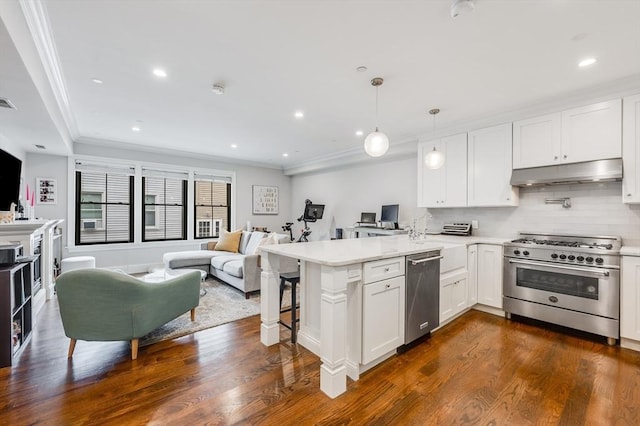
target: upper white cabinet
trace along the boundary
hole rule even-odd
[[[510,181],[512,169],[512,123],[505,124],[468,132],[468,206],[513,206],[518,205],[518,188],[510,186]]]
[[[622,154],[622,102],[620,98],[568,110],[562,112],[514,122],[513,127],[513,165],[514,169],[614,158],[620,158]]]
[[[418,150],[418,206],[431,208],[436,207],[461,207],[467,205],[467,134],[463,133],[428,142],[420,142]],[[426,154],[435,148],[445,155],[445,164],[439,169],[433,170],[426,167],[423,160]]]
[[[640,94],[624,98],[623,135],[623,167],[624,173],[622,189],[623,191],[623,203],[640,203],[640,174],[637,169],[640,165]]]
[[[555,113],[519,121],[513,122],[513,168],[516,169],[556,164],[560,161],[562,155],[561,146],[561,113]]]

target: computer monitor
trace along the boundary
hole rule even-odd
[[[376,213],[362,212],[361,215],[360,223],[367,224],[375,224],[376,220]]]
[[[386,223],[392,223],[395,229],[398,229],[398,215],[399,205],[398,204],[394,205],[383,205],[381,213],[381,222]]]
[[[310,204],[305,204],[305,208],[303,216],[304,220],[310,222],[314,222],[319,219],[322,219],[323,214],[325,205],[319,204]]]

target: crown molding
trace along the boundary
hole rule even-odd
[[[177,150],[138,144],[134,144],[121,141],[85,137],[81,137],[74,142],[74,153],[77,153],[77,144],[119,151],[125,150],[130,152],[147,153],[155,154],[174,157],[181,157],[187,159],[194,159],[215,162],[224,165],[231,165],[255,167],[277,170],[282,171],[282,166],[240,159],[236,159],[186,151]],[[82,153],[80,155],[95,155]],[[115,158],[121,157],[116,155]]]
[[[387,153],[383,156],[374,158],[367,155],[362,148],[355,148],[324,156],[315,159],[296,166],[284,168],[284,174],[290,176],[342,168],[348,166],[360,164],[383,163],[417,156],[417,138],[408,138],[391,144]]]
[[[18,0],[39,56],[48,79],[54,96],[70,137],[74,141],[79,138],[79,133],[76,121],[71,106],[63,75],[45,6],[42,0]]]

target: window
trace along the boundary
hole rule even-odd
[[[142,185],[144,198],[143,213],[143,232],[142,241],[181,240],[186,239],[186,211],[187,173],[166,172],[157,170],[143,169]]]
[[[222,228],[230,230],[231,206],[230,208],[231,192],[231,179],[227,177],[213,176],[206,176],[196,174],[194,180],[194,187],[195,195],[194,200],[195,206],[194,210],[195,216],[195,238],[213,238],[218,237]]]
[[[152,227],[156,227],[157,219],[157,215],[158,211],[156,209],[156,195],[145,195],[145,218],[144,220],[146,228]]]
[[[76,190],[75,241],[76,245],[133,242],[133,205],[132,201],[134,181],[131,169],[126,169],[107,171],[104,166],[89,165],[76,162]]]

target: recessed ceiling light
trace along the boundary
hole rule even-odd
[[[167,77],[167,74],[165,70],[158,68],[157,68],[153,70],[153,74],[158,77],[163,78]]]
[[[364,132],[361,130],[357,130],[355,133],[356,136],[363,136]]]
[[[578,66],[581,67],[587,67],[596,63],[598,61],[594,58],[588,58],[579,62]]]
[[[300,119],[304,117],[304,113],[301,111],[296,111],[294,114],[295,118]]]
[[[137,126],[134,126],[130,129],[134,132],[140,132],[141,130],[141,128]]]
[[[236,144],[231,144],[231,148],[235,148],[234,149],[238,147],[238,145]]]
[[[283,157],[287,157],[290,155],[287,153],[283,153],[282,155]]]
[[[95,78],[91,80],[93,81],[91,82],[94,82],[96,84],[103,84],[103,80],[102,80]]]
[[[365,66],[358,66],[356,69],[356,71],[360,72],[364,72],[367,71],[367,67]]]

